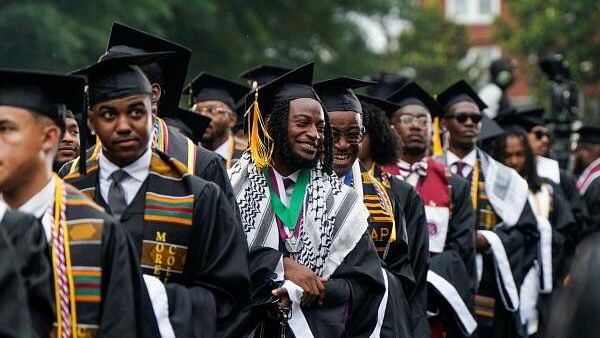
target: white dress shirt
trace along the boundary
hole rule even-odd
[[[51,240],[51,235],[53,224],[51,216],[49,212],[50,208],[54,206],[54,196],[56,187],[55,184],[54,179],[51,178],[47,185],[16,210],[30,214],[41,220],[47,240]]]
[[[216,148],[214,152],[221,156],[223,159],[228,160],[229,156],[230,156],[229,152],[229,148],[230,138],[227,138],[225,142],[220,145],[220,146]]]
[[[279,173],[273,168],[274,175],[277,183],[278,193],[281,201],[287,208],[289,205],[294,187],[298,179],[300,171],[299,170],[293,173],[288,176],[284,176]],[[294,183],[286,189],[285,188],[283,181],[286,178],[291,179]]]
[[[457,168],[456,163],[461,162],[466,163],[462,171],[463,177],[467,177],[471,172],[476,164],[477,158],[477,152],[476,148],[475,148],[463,158],[460,158],[449,150],[447,152],[446,156],[447,162],[447,166],[451,171],[452,173],[457,174]]]
[[[113,163],[104,156],[102,151],[99,156],[99,170],[100,192],[103,199],[108,205],[108,194],[112,180],[110,177],[116,170],[124,170],[129,176],[122,180],[120,183],[125,195],[128,206],[132,202],[144,182],[149,174],[149,169],[152,156],[152,152],[149,148],[142,156],[132,163],[122,168]]]

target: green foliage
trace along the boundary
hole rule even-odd
[[[316,60],[318,79],[340,75],[364,76],[383,69],[394,71],[413,66],[419,80],[428,88],[435,90],[464,75],[456,65],[467,49],[465,32],[461,27],[446,22],[440,8],[428,8],[422,11],[409,7],[410,0],[306,0],[302,1],[280,0],[220,0],[128,0],[81,1],[67,0],[39,1],[17,1],[0,1],[0,42],[0,66],[59,71],[68,71],[79,68],[96,60],[104,51],[111,23],[117,21],[143,29],[178,42],[191,48],[193,53],[188,77],[205,70],[235,79],[240,72],[259,63],[271,63],[285,65],[299,65],[310,60]],[[400,37],[396,48],[377,53],[367,47],[366,40],[371,38],[348,18],[348,12],[380,19],[398,7],[402,9],[401,15],[413,22],[413,29]]]
[[[404,13],[413,26],[407,31],[402,33],[398,39],[398,48],[394,51],[383,57],[384,68],[399,71],[405,68],[413,68],[415,75],[415,80],[426,89],[434,93],[439,93],[451,83],[463,78],[474,81],[472,78],[466,78],[466,71],[459,66],[460,61],[464,58],[469,47],[465,27],[447,21],[439,4],[435,3],[426,7]]]
[[[536,62],[539,58],[551,53],[562,53],[569,62],[573,79],[577,82],[585,96],[589,115],[594,108],[597,114],[600,89],[600,27],[597,22],[600,15],[600,2],[587,0],[549,0],[545,1],[529,0],[505,0],[510,10],[511,18],[507,20],[498,19],[495,25],[495,35],[505,49],[515,54],[521,55],[529,59],[532,64],[528,68],[528,77],[540,103],[546,104],[548,83],[545,76],[538,68]]]

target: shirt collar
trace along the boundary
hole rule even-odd
[[[213,151],[225,159],[228,159],[229,155],[228,153],[229,149],[230,138],[233,136],[230,136],[228,139]]]
[[[147,149],[145,153],[132,163],[122,168],[113,163],[107,158],[101,152],[99,156],[100,178],[102,180],[108,180],[111,174],[119,169],[123,170],[128,173],[130,177],[139,182],[143,182],[147,178],[151,161],[152,155],[151,149]]]
[[[451,166],[455,163],[460,161],[470,166],[470,167],[474,167],[477,159],[477,148],[474,148],[472,151],[467,154],[464,158],[460,158],[449,150],[447,152],[447,166],[449,167]]]
[[[54,179],[51,178],[47,185],[31,198],[20,207],[16,210],[26,213],[31,214],[40,219],[44,214],[50,208],[54,201],[55,185]]]
[[[286,178],[290,179],[295,183],[296,183],[300,173],[300,170],[295,171],[295,172],[287,176],[285,176],[281,175],[273,166],[273,173],[278,177],[282,179],[282,180]]]

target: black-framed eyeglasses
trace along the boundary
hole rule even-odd
[[[361,142],[363,138],[365,132],[365,128],[361,127],[360,129],[353,129],[346,132],[341,132],[334,129],[332,130],[332,134],[334,142],[336,143],[340,141],[343,136],[347,142],[351,144],[357,144]]]
[[[448,118],[452,118],[456,119],[459,123],[463,124],[467,122],[468,118],[469,119],[474,123],[478,123],[482,120],[483,116],[481,114],[477,114],[457,113],[459,114],[451,115],[447,115],[444,117]]]
[[[414,124],[421,128],[427,128],[429,124],[429,118],[426,116],[416,116],[405,114],[407,115],[401,115],[399,118],[400,123],[406,126],[411,126]]]

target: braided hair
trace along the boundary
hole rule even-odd
[[[274,153],[284,159],[288,159],[292,151],[289,149],[288,138],[289,104],[291,100],[284,100],[275,103],[271,110],[270,118],[268,124],[267,129],[274,142]],[[324,114],[325,118],[324,139],[322,149],[320,149],[320,155],[316,155],[321,157],[324,172],[328,174],[332,174],[333,150],[333,138],[331,128],[327,114]]]
[[[374,162],[381,165],[396,163],[399,157],[400,151],[400,140],[396,132],[390,126],[390,122],[383,110],[376,106],[365,102],[361,102],[363,110],[363,123],[367,134],[369,135],[370,147],[369,151]]]
[[[529,143],[527,133],[522,127],[516,126],[510,126],[505,129],[504,134],[498,137],[493,144],[493,150],[492,154],[494,158],[502,163],[505,163],[506,153],[505,154],[506,146],[506,142],[509,137],[515,137],[519,139],[524,148],[525,162],[523,170],[523,177],[527,182],[530,190],[534,193],[540,191],[541,187],[542,181],[538,175],[533,151]]]

